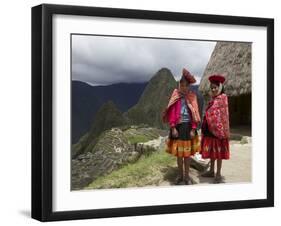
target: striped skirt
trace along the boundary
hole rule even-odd
[[[202,156],[202,158],[207,159],[207,158],[212,159],[228,159],[230,158],[229,139],[219,139],[215,137],[207,136],[203,136],[202,134],[201,143],[201,149],[200,153]]]
[[[191,127],[191,123],[187,122],[183,122],[176,125],[176,128],[178,132],[178,136],[173,138],[172,133],[172,129],[170,129],[168,139],[167,137],[166,144],[166,152],[178,157],[189,157],[200,151],[200,141],[197,132],[195,133],[195,137],[191,139],[190,135]]]

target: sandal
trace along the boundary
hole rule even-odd
[[[178,176],[175,181],[175,184],[178,185],[182,184],[183,182],[183,177],[182,176]]]
[[[216,176],[214,179],[214,183],[216,184],[221,183],[225,183],[224,177],[222,176]]]
[[[215,177],[215,173],[212,171],[207,171],[203,173],[200,175],[203,177]]]
[[[190,177],[188,177],[184,179],[185,185],[192,185],[197,183]]]

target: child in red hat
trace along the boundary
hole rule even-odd
[[[169,123],[170,129],[168,138],[166,141],[167,152],[177,157],[177,163],[179,171],[179,175],[176,180],[176,184],[180,184],[182,181],[186,184],[192,184],[193,182],[189,176],[190,156],[194,155],[197,152],[199,152],[200,144],[199,138],[196,129],[200,121],[200,119],[196,94],[189,89],[189,85],[196,82],[194,76],[190,74],[190,72],[183,68],[182,76],[179,82],[178,88],[174,89],[168,104],[166,108],[163,113],[163,122]]]
[[[203,177],[214,177],[214,182],[219,183],[223,182],[223,178],[221,174],[222,162],[223,159],[230,159],[229,144],[229,120],[228,99],[227,95],[223,91],[223,84],[225,81],[225,77],[219,74],[215,74],[209,77],[210,85],[210,89],[211,99],[206,108],[201,129],[202,134],[201,139],[201,149],[200,153],[204,159],[208,158],[211,159],[211,165],[210,170],[202,174]],[[214,169],[215,161],[217,161],[217,170],[215,175]]]

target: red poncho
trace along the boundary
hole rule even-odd
[[[191,113],[192,121],[196,124],[198,124],[200,121],[200,117],[198,107],[197,99],[196,94],[191,91],[189,91],[186,95],[185,97],[186,101]],[[171,116],[169,113],[170,108],[181,98],[181,96],[178,89],[174,89],[174,90],[171,96],[168,104],[164,111],[162,113],[162,121],[165,123],[169,122],[169,116]]]
[[[210,132],[215,136],[220,139],[224,139],[229,138],[230,134],[229,127],[229,119],[228,100],[227,95],[223,93],[217,96],[212,98],[212,99],[209,103],[206,109],[205,115]]]

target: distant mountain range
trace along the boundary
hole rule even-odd
[[[73,150],[74,156],[85,151],[90,144],[94,145],[95,141],[101,133],[105,130],[115,126],[146,124],[152,127],[163,129],[167,129],[168,125],[162,123],[161,117],[162,113],[168,102],[172,91],[177,87],[177,83],[170,70],[166,68],[162,68],[152,76],[148,83],[134,84],[121,83],[107,86],[91,86],[83,82],[73,81],[72,86],[72,144],[78,143]],[[202,109],[203,99],[198,90],[198,85],[193,85],[189,87],[198,95],[199,108]],[[86,135],[78,142],[77,142],[82,135]]]
[[[106,101],[112,101],[121,112],[125,112],[134,105],[136,104],[148,83],[119,83],[106,86],[92,86],[86,83],[79,81],[72,81],[72,144],[76,143],[82,135],[89,131],[94,121],[97,112]]]

